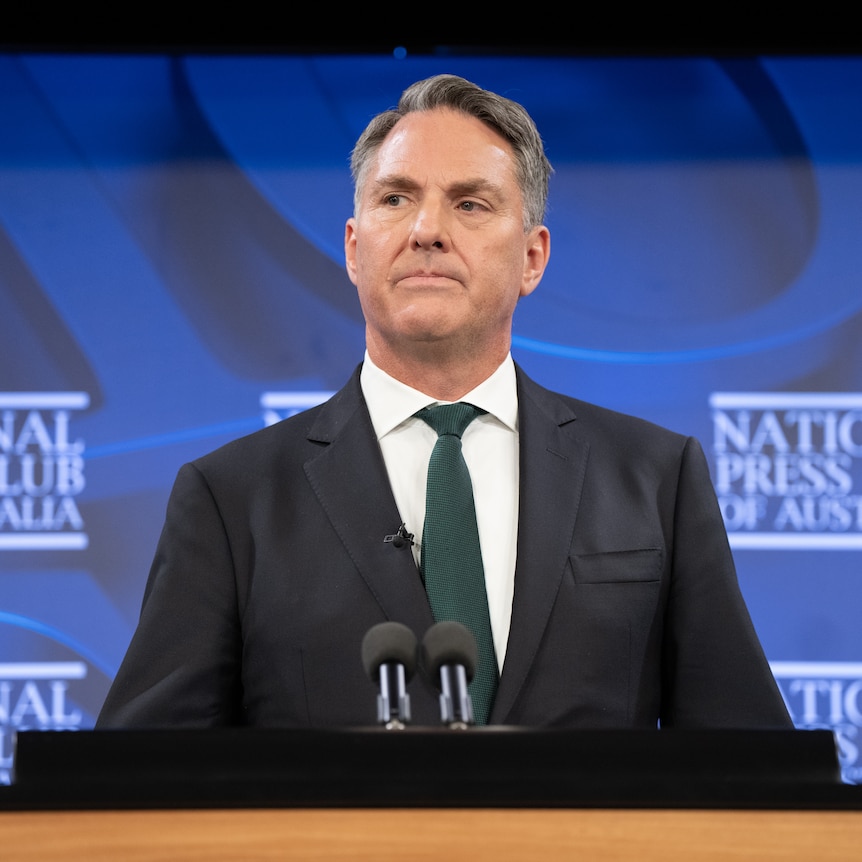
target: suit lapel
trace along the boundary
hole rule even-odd
[[[309,433],[309,440],[322,447],[320,453],[305,463],[305,471],[312,488],[345,548],[388,619],[407,624],[420,637],[434,621],[421,580],[408,547],[397,548],[383,540],[385,535],[395,533],[400,523],[400,516],[393,496],[380,449],[362,395],[357,371],[345,387],[323,406]]]
[[[532,381],[518,369],[520,474],[519,533],[512,616],[505,662],[491,716],[491,723],[504,723],[526,679],[546,628],[567,563],[582,489],[589,446],[574,433],[575,414],[565,401]]]

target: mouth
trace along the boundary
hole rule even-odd
[[[452,275],[447,273],[422,271],[413,271],[400,276],[395,281],[399,286],[411,288],[433,288],[450,287],[460,282]]]

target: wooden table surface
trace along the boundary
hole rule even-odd
[[[209,860],[351,860],[357,862],[388,860],[469,860],[476,862],[561,859],[662,861],[699,860],[797,860],[811,862],[862,860],[862,811],[611,810],[459,809],[233,809],[227,810],[48,811],[0,812],[0,857],[7,862],[62,860],[66,862],[115,862]]]

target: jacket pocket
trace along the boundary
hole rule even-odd
[[[663,550],[659,548],[645,548],[580,555],[570,555],[570,561],[575,581],[579,584],[598,584],[655,582],[660,580],[663,561]]]

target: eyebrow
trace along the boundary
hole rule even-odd
[[[482,178],[475,178],[457,182],[446,190],[453,198],[465,195],[489,194],[499,199],[504,198],[505,194],[502,187],[498,184]],[[405,175],[397,174],[391,174],[380,178],[374,181],[373,186],[376,189],[388,188],[411,191],[417,190],[421,187],[418,182]]]
[[[376,189],[390,188],[404,190],[415,190],[419,188],[419,184],[405,175],[396,174],[392,174],[378,178],[373,182],[372,187]]]
[[[456,196],[481,194],[493,196],[499,199],[506,197],[502,187],[498,184],[486,179],[479,178],[479,179],[466,180],[455,184],[449,189],[450,193]]]

